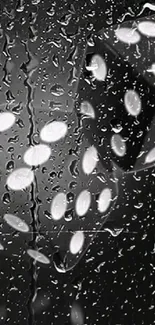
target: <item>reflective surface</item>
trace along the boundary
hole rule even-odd
[[[73,325],[118,324],[146,324],[145,317],[147,313],[147,324],[153,324],[154,300],[154,180],[155,173],[154,167],[127,175],[110,161],[108,174],[105,170],[95,144],[89,143],[83,134],[82,123],[84,119],[96,117],[94,108],[89,101],[84,102],[79,115],[73,107],[78,99],[77,91],[86,45],[92,46],[94,41],[92,34],[96,31],[129,18],[133,20],[140,10],[146,13],[152,11],[153,7],[124,1],[117,3],[94,0],[89,1],[44,1],[38,0],[1,1],[0,6],[0,44],[1,48],[0,61],[0,198],[0,324],[46,325],[69,324]],[[137,112],[135,98],[128,98],[127,107],[131,112]],[[121,128],[121,121],[113,118],[112,126],[118,133]],[[146,163],[152,161],[155,152],[149,154]],[[116,141],[117,150],[122,153],[120,141]],[[102,77],[105,77],[105,66],[103,65]],[[95,67],[93,62],[91,69]]]

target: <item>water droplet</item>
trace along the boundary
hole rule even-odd
[[[73,162],[72,160],[68,168],[70,173],[71,173],[72,176],[76,178],[79,174],[79,171],[77,167],[78,163],[78,161],[77,160],[73,160]]]
[[[136,31],[136,30],[125,27],[119,27],[115,32],[115,34],[118,39],[119,40],[125,43],[130,44],[135,44],[139,42],[141,38],[140,34]]]
[[[34,172],[27,168],[20,168],[15,170],[8,176],[6,184],[7,184],[10,189],[15,190],[21,190],[27,188],[33,182],[34,178]]]
[[[53,263],[56,270],[60,273],[66,273],[66,270],[64,262],[62,260],[59,252],[55,252],[57,253],[54,253],[53,258]]]
[[[77,200],[76,201],[75,208],[76,212],[80,217],[85,215],[89,209],[91,202],[91,195],[89,191],[87,190],[83,190],[78,196]]]
[[[114,152],[117,156],[122,157],[126,154],[126,147],[125,140],[118,134],[114,134],[111,139],[111,147]]]
[[[148,37],[155,37],[155,22],[151,21],[141,21],[140,23],[139,21],[138,28],[139,32],[144,35]]]
[[[16,230],[22,232],[28,232],[29,230],[29,228],[25,221],[24,221],[18,217],[14,215],[10,214],[5,214],[4,217],[4,219],[7,223],[9,225],[15,229]]]
[[[40,144],[33,146],[28,149],[27,150],[25,153],[23,158],[25,163],[30,166],[37,166],[42,164],[46,162],[49,158],[51,154],[51,150],[49,146],[41,144]]]
[[[74,302],[72,306],[71,313],[71,321],[72,325],[84,325],[84,315],[82,309],[78,303],[76,302]]]
[[[112,199],[112,194],[110,189],[108,188],[104,188],[106,189],[102,189],[104,190],[100,193],[98,201],[98,211],[101,213],[105,213],[109,207]]]
[[[27,252],[28,255],[36,261],[37,261],[44,264],[50,264],[50,262],[49,258],[48,258],[43,254],[39,251],[31,249],[28,249]]]
[[[88,175],[92,173],[96,166],[98,161],[98,156],[97,149],[93,146],[92,146],[88,148],[87,149],[83,157],[82,162],[82,168],[84,172],[84,173]]]
[[[74,235],[72,236],[69,247],[71,253],[75,255],[75,254],[79,253],[83,246],[84,242],[84,235],[83,231],[76,231]]]
[[[43,139],[41,140],[49,143],[51,142],[55,142],[60,140],[66,136],[68,129],[67,124],[65,122],[57,121],[53,121],[53,122],[46,124],[42,129],[40,133],[40,138]]]
[[[109,232],[113,237],[116,237],[123,231],[123,227],[122,229],[118,229],[114,228],[116,229],[104,228],[104,230]]]
[[[60,220],[64,215],[67,209],[67,198],[65,193],[58,193],[54,198],[51,205],[51,214],[53,219],[56,220]]]
[[[145,163],[144,161],[145,164],[154,162],[155,160],[155,148],[154,148],[150,150],[148,154],[147,154],[145,158]]]
[[[55,85],[51,87],[50,91],[52,95],[57,96],[62,96],[65,92],[64,88],[60,85],[59,84],[55,84]]]
[[[14,168],[14,161],[8,161],[6,165],[6,170],[9,172],[13,170]]]
[[[142,106],[140,97],[139,97],[138,93],[134,90],[127,90],[124,97],[124,104],[127,111],[130,115],[134,116],[138,116],[140,114]]]
[[[11,199],[10,194],[6,192],[6,193],[3,194],[2,199],[3,203],[6,204],[10,204],[11,203]]]
[[[15,122],[16,119],[14,114],[10,112],[4,112],[0,113],[0,132],[3,132],[7,130],[13,126]]]

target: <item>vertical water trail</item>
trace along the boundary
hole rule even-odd
[[[21,68],[24,73],[26,77],[23,85],[27,88],[27,105],[26,103],[29,119],[29,131],[27,137],[29,146],[34,145],[33,136],[35,132],[35,113],[34,108],[32,103],[34,96],[34,84],[32,84],[31,79],[33,72],[37,69],[38,61],[32,54],[29,50],[27,42],[24,42],[25,48],[28,58],[28,62],[22,64]],[[32,231],[32,240],[28,243],[32,249],[37,249],[37,243],[39,227],[38,210],[39,209],[36,190],[37,188],[37,181],[35,176],[30,188],[30,200],[32,204],[30,209],[32,222],[31,221]],[[31,279],[30,290],[30,295],[27,304],[29,315],[28,321],[29,325],[34,325],[34,313],[32,305],[33,301],[34,302],[37,295],[37,286],[36,286],[38,274],[37,273],[36,261],[31,261],[31,265],[29,270]]]

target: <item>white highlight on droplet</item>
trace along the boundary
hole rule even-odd
[[[4,250],[4,246],[0,243],[0,251],[3,250]]]
[[[36,261],[37,261],[44,264],[50,264],[50,261],[45,255],[38,251],[33,249],[28,249],[27,252],[28,255]]]
[[[97,150],[94,145],[93,145],[89,147],[84,154],[82,161],[82,168],[84,172],[84,173],[88,175],[92,173],[96,166],[99,159],[98,158],[98,154]]]
[[[34,175],[33,171],[32,171],[28,168],[19,168],[15,170],[8,176],[6,183],[10,189],[15,190],[21,190],[27,188],[32,183],[34,179]]]
[[[53,121],[53,122],[46,124],[42,129],[40,133],[40,136],[41,140],[49,143],[58,141],[66,136],[68,129],[68,127],[66,123],[61,121]]]
[[[79,253],[83,246],[84,242],[84,235],[83,231],[77,231],[72,237],[71,239],[69,248],[71,253],[74,254],[75,254]]]
[[[14,215],[10,214],[5,214],[4,217],[4,219],[7,223],[9,225],[15,229],[16,230],[21,232],[25,232],[24,233],[29,231],[29,226],[26,224],[27,223],[18,217]]]
[[[144,22],[139,22],[138,27],[139,32],[146,36],[151,37],[155,37],[155,22],[151,21],[142,21]]]
[[[139,33],[134,29],[129,28],[125,27],[121,27],[116,30],[115,29],[115,34],[118,39],[119,40],[125,43],[130,44],[136,44],[140,41],[141,37]]]
[[[94,77],[96,79],[99,81],[105,81],[107,74],[107,66],[105,60],[99,55],[97,54],[93,56],[90,63],[89,70],[91,70]]]
[[[124,104],[127,111],[130,115],[134,116],[138,116],[140,114],[142,107],[142,105],[141,100],[138,94],[135,90],[130,90],[132,89],[128,90],[127,90],[124,96]]]
[[[14,125],[16,118],[14,114],[10,112],[3,112],[1,113],[0,114],[0,132],[3,132],[9,129]]]
[[[98,210],[101,214],[102,213],[106,212],[110,205],[112,198],[112,194],[111,189],[107,188],[106,188],[104,189],[103,189],[99,196],[98,203],[97,201],[98,205]]]
[[[126,154],[126,145],[124,139],[118,134],[114,134],[111,139],[111,147],[114,152],[117,156],[122,157]]]
[[[150,72],[154,74],[155,76],[155,63],[152,63],[151,67],[146,70],[148,72]]]
[[[72,306],[70,318],[71,318],[71,324],[74,325],[84,325],[84,314],[80,306],[77,302],[74,302]]]
[[[86,117],[94,119],[95,117],[95,112],[93,106],[87,101],[83,101],[80,106],[80,113],[86,116]]]
[[[155,162],[155,148],[154,148],[150,150],[148,154],[147,154],[145,158],[145,163],[144,161],[145,164]]]
[[[44,144],[40,144],[33,146],[27,149],[27,150],[24,155],[23,159],[26,164],[30,166],[37,166],[42,164],[46,162],[49,158],[51,154],[51,150],[50,147]]]
[[[65,193],[58,193],[53,199],[52,203],[51,204],[51,215],[54,220],[56,220],[56,221],[61,219],[64,215],[67,209],[67,198]]]
[[[89,209],[91,202],[91,195],[89,191],[87,190],[83,190],[78,196],[78,197],[76,201],[75,208],[76,212],[78,215],[79,216],[84,216],[87,212]]]

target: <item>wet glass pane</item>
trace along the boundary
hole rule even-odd
[[[96,68],[97,60],[92,62],[92,53],[87,54],[87,48],[95,46],[95,36],[99,30],[130,19],[133,23],[137,16],[150,15],[155,9],[154,4],[141,1],[103,1],[97,0],[81,1],[59,0],[54,1],[32,0],[6,1],[0,2],[0,182],[0,324],[47,325],[92,325],[110,324],[114,325],[145,324],[145,314],[150,315],[147,324],[153,324],[154,300],[154,222],[154,167],[126,173],[108,157],[108,172],[105,166],[95,139],[99,140],[99,146],[104,145],[102,138],[98,139],[97,134],[93,134],[93,140],[86,136],[83,126],[85,124],[89,133],[94,130],[91,126],[95,125],[98,106],[91,104],[94,89],[89,77],[92,73],[98,81],[104,82],[107,74],[105,66],[101,61],[101,69]],[[110,126],[116,134],[114,138],[115,152],[119,152],[119,157],[124,156],[126,151],[122,145],[120,133],[124,127],[120,116],[113,116],[110,112],[110,119],[106,116],[103,120],[98,121],[104,135]],[[91,93],[90,98],[84,98],[80,104],[80,90],[85,95],[82,79],[85,62],[87,70],[85,81]],[[128,103],[130,113],[137,109],[135,102],[133,110],[132,103]],[[146,161],[154,160],[152,150]],[[101,106],[100,98],[94,100]],[[140,109],[137,114],[131,114],[135,117],[139,115]]]

